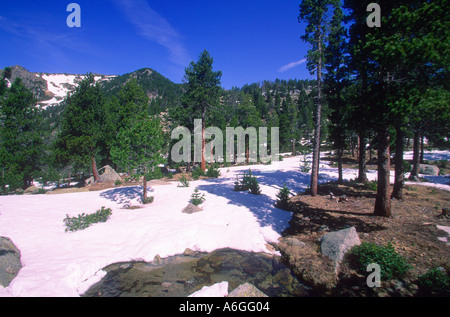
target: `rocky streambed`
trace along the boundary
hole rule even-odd
[[[101,281],[91,287],[83,296],[90,297],[117,297],[122,296],[141,297],[177,297],[188,296],[204,287],[225,281],[229,283],[229,292],[242,284],[249,283],[253,285],[269,297],[277,297],[310,296],[310,289],[298,281],[289,268],[284,265],[279,257],[263,253],[255,253],[232,249],[220,249],[210,253],[201,253],[188,250],[183,254],[162,259],[157,257],[151,262],[136,262],[118,263],[110,265],[103,269],[108,273]]]

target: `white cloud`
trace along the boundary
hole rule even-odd
[[[115,2],[124,12],[129,22],[133,24],[141,35],[149,40],[154,41],[168,49],[171,62],[178,66],[187,66],[190,61],[187,51],[182,42],[181,36],[170,24],[164,17],[150,7],[146,0],[115,0]]]
[[[285,65],[280,68],[279,68],[278,72],[284,72],[290,69],[306,62],[307,60],[305,59],[301,59],[301,60],[293,62],[290,63]]]

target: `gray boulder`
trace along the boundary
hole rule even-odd
[[[40,189],[40,188],[37,187],[33,185],[33,186],[28,187],[24,192],[24,195],[33,195],[38,193]]]
[[[228,294],[227,297],[269,297],[253,285],[249,283],[245,283],[240,285],[235,289]]]
[[[122,180],[121,176],[120,176],[111,166],[107,165],[98,170],[99,174],[99,182],[114,182],[117,180]],[[94,176],[92,176],[85,180],[86,185],[89,185],[94,183]]]
[[[435,176],[439,175],[439,169],[437,166],[426,164],[419,164],[419,174],[430,175]]]
[[[117,180],[121,180],[121,179],[120,175],[111,167],[112,166],[106,165],[99,170],[100,177],[100,181],[103,182],[113,182]]]
[[[321,243],[321,253],[333,260],[338,264],[343,260],[344,255],[348,249],[356,245],[361,244],[359,237],[354,226],[350,228],[328,233],[323,236],[320,241]]]
[[[188,214],[192,214],[198,212],[202,212],[200,211],[204,210],[199,207],[190,203],[181,211],[184,213]]]
[[[300,240],[295,238],[289,237],[281,239],[283,240],[281,241],[285,243],[289,246],[294,247],[302,247],[306,246],[306,244]]]
[[[9,238],[0,237],[0,285],[6,288],[17,275],[19,271],[22,267],[20,260],[20,251],[13,243]]]
[[[90,177],[85,180],[85,184],[88,185],[93,184],[94,182],[94,176],[92,176]]]

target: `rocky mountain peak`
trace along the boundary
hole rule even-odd
[[[29,71],[25,68],[19,65],[15,66],[9,67],[9,73],[5,75],[7,79],[11,84],[17,77],[21,78],[26,88],[33,92],[38,101],[38,105],[44,108],[51,106],[60,104],[71,91],[73,91],[78,84],[86,75],[73,74],[39,73]],[[99,82],[109,80],[117,76],[94,74],[95,80]],[[0,70],[0,75],[3,76],[3,70]]]

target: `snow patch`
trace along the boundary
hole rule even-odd
[[[52,99],[45,101],[40,102],[43,106],[45,108],[50,105],[60,104],[67,96],[68,93],[72,91],[78,84],[82,80],[86,77],[85,75],[63,74],[40,74],[39,76],[47,82],[47,90],[53,95]],[[104,75],[100,76],[98,75],[94,77],[95,82],[107,81],[117,76],[111,75]]]
[[[229,294],[228,293],[228,281],[224,281],[219,283],[214,284],[211,286],[205,286],[201,289],[195,292],[188,296],[189,297],[224,297]]]

